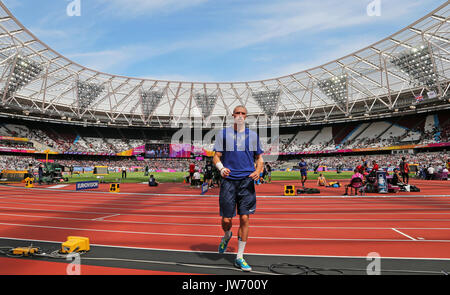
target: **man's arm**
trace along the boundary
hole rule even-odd
[[[259,179],[260,175],[262,172],[264,168],[264,161],[262,155],[260,154],[255,157],[256,164],[256,168],[254,172],[253,173],[249,175],[249,177],[256,181],[257,180]]]
[[[222,153],[216,151],[213,158],[213,162],[214,164],[217,168],[222,177],[228,177],[230,173],[230,170],[222,165],[221,160]]]

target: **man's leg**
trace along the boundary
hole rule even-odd
[[[219,245],[219,253],[224,253],[226,250],[229,242],[232,236],[232,230],[231,232],[232,224],[232,218],[230,218],[222,217],[222,223],[221,223],[223,231],[224,231],[224,235]]]
[[[249,226],[249,215],[240,215],[240,225],[238,233],[238,237],[239,237],[241,241],[246,242],[248,238]]]
[[[240,220],[240,225],[238,233],[238,251],[237,256],[235,262],[235,266],[239,268],[244,271],[250,271],[252,270],[243,257],[243,255],[248,238],[249,232],[249,216],[255,212],[256,208],[256,197],[255,186],[254,181],[250,178],[241,181],[239,188],[239,192],[237,198],[237,202],[238,212]]]
[[[249,226],[249,215],[240,215],[240,225],[238,233],[238,251],[235,262],[235,266],[240,268],[244,271],[251,271],[251,268],[244,259],[243,256],[245,249],[246,243],[248,238]]]
[[[243,258],[243,255],[248,237],[249,229],[249,215],[240,215],[240,225],[238,233],[238,251],[237,258]]]
[[[228,218],[222,217],[222,228],[224,232],[226,232],[230,230],[231,230],[232,226],[232,218]]]
[[[232,219],[235,214],[236,209],[235,194],[235,183],[232,181],[224,179],[221,184],[219,196],[219,204],[220,214],[222,217],[221,225],[223,230],[225,234],[221,241],[218,249],[219,253],[223,253],[226,251],[229,240],[230,241],[232,234],[231,230],[232,226]]]

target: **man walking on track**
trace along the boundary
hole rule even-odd
[[[222,176],[219,198],[220,212],[222,219],[222,228],[225,234],[220,243],[219,248],[219,253],[224,253],[232,236],[232,218],[236,216],[236,210],[239,215],[240,221],[240,225],[238,233],[238,252],[235,260],[234,265],[244,271],[251,271],[251,268],[243,258],[244,251],[248,237],[249,227],[249,215],[254,213],[256,208],[256,203],[255,180],[258,180],[260,174],[263,170],[264,166],[260,141],[257,133],[250,130],[245,126],[245,121],[247,117],[247,109],[243,106],[236,106],[233,111],[234,122],[233,126],[222,130],[217,134],[214,149],[215,153],[213,162]]]
[[[299,164],[298,164],[300,169],[301,179],[302,187],[305,188],[305,183],[307,179],[307,170],[308,166],[306,162],[303,158],[301,158]]]

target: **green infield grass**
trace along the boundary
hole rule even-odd
[[[86,173],[77,175],[69,176],[69,183],[84,181],[102,180],[104,182],[139,183],[148,182],[149,176],[144,176],[144,172],[127,172],[127,178],[122,179],[121,172],[114,172],[107,175],[101,176],[97,176],[90,173]],[[153,175],[157,181],[162,183],[173,182],[183,182],[184,177],[188,176],[188,172],[153,172],[148,175]],[[289,181],[296,180],[300,180],[300,172],[296,171],[272,171],[272,181],[280,181],[284,180]],[[323,172],[323,173],[327,180],[332,179],[349,179],[353,172],[344,172],[340,173],[332,172]],[[311,170],[308,174],[308,179],[315,180],[319,177],[319,173],[315,174]]]

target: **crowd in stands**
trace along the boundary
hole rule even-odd
[[[0,148],[6,148],[21,149],[34,150],[34,146],[33,143],[24,141],[20,141],[4,140],[0,140]]]
[[[438,124],[434,123],[437,116],[428,115],[419,119],[425,123],[413,125],[408,127],[397,125],[391,122],[385,121],[351,125],[346,131],[348,136],[337,136],[341,127],[319,127],[315,130],[300,130],[292,134],[280,134],[279,139],[272,142],[264,140],[263,145],[263,150],[284,153],[313,152],[320,151],[333,151],[341,149],[375,148],[407,144],[423,144],[449,142],[450,120],[445,120],[445,114],[438,120],[443,121]],[[103,131],[108,134],[103,134],[97,129],[81,132],[71,127],[57,129],[50,125],[38,128],[31,125],[25,125],[5,123],[0,122],[0,136],[28,138],[30,143],[25,145],[18,141],[7,143],[7,147],[24,147],[41,151],[48,149],[58,153],[72,153],[83,152],[103,154],[117,154],[144,145],[152,140],[139,138],[135,133],[133,137],[128,138],[127,131],[115,132],[115,130]],[[198,142],[197,144],[204,149],[211,150],[213,146],[212,142],[206,143]],[[170,144],[170,136],[163,139],[152,139],[159,143]],[[350,135],[354,132],[354,137]]]

